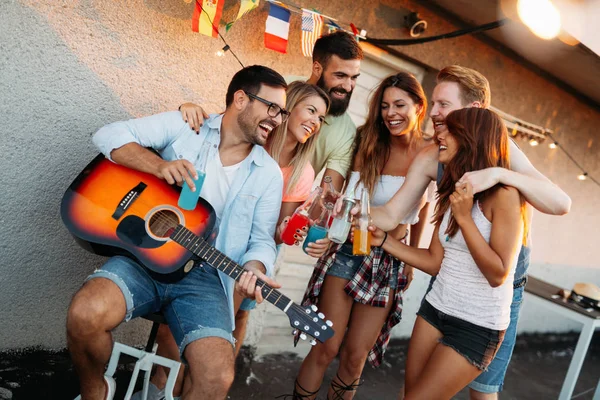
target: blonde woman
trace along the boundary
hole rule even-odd
[[[279,225],[276,235],[276,240],[278,244],[282,243],[281,234],[285,229],[290,216],[309,196],[315,177],[315,172],[309,161],[314,151],[316,135],[324,121],[329,108],[329,98],[325,92],[317,86],[300,81],[296,81],[289,85],[287,92],[286,106],[290,112],[290,117],[270,133],[264,148],[279,165],[282,171],[284,182],[282,204],[278,221]],[[241,347],[245,334],[249,311],[255,307],[255,301],[244,301],[241,295],[236,297],[236,310],[239,304],[239,310],[236,314],[236,328],[233,335],[236,339],[236,356]],[[329,245],[329,239],[321,239],[316,242],[308,244],[307,253],[318,259],[327,249]],[[296,245],[300,242],[307,231],[298,231],[296,237]]]
[[[267,140],[265,147],[267,151],[280,166],[284,179],[283,200],[278,223],[282,223],[285,219],[293,214],[294,210],[308,198],[316,174],[310,163],[315,147],[316,135],[324,121],[329,108],[329,98],[325,92],[317,86],[296,80],[288,86],[286,105],[290,112],[290,118],[272,131]],[[309,244],[309,254],[317,258],[321,253]],[[282,243],[278,233],[276,239],[277,243]]]

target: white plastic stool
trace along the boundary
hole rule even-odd
[[[157,346],[155,343],[152,353],[149,353],[144,350],[137,349],[117,342],[115,342],[107,370],[105,375],[112,377],[115,372],[118,365],[119,358],[122,353],[138,358],[134,368],[130,382],[124,399],[129,400],[133,394],[134,387],[138,377],[139,371],[145,371],[143,386],[142,399],[147,400],[148,389],[153,364],[157,364],[169,369],[166,385],[164,389],[166,400],[173,400],[173,390],[180,369],[181,363],[161,356],[156,355]]]
[[[166,400],[174,400],[173,393],[174,386],[182,363],[155,354],[158,346],[155,342],[158,329],[161,323],[165,323],[164,318],[159,312],[142,317],[153,322],[152,330],[145,349],[137,349],[115,341],[105,376],[113,377],[118,365],[121,354],[125,354],[137,358],[130,382],[124,400],[130,400],[139,374],[140,370],[145,372],[142,393],[142,399],[147,400],[148,390],[153,364],[160,365],[169,369],[166,385],[164,389]],[[74,400],[81,400],[81,396],[79,396]]]
[[[181,364],[178,362],[155,354],[157,347],[155,343],[152,353],[125,345],[121,343],[115,342],[111,356],[105,376],[112,377],[116,371],[121,354],[125,354],[137,358],[130,382],[124,400],[130,400],[140,371],[145,371],[145,375],[143,385],[142,399],[147,400],[148,388],[153,364],[160,365],[169,369],[168,377],[164,391],[166,400],[174,400],[173,395],[173,390],[179,371]],[[78,396],[75,400],[80,400],[82,396]]]

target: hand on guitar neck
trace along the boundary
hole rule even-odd
[[[208,240],[216,221],[214,210],[206,200],[200,198],[194,210],[178,209],[179,190],[150,172],[134,170],[112,162],[99,155],[78,176],[66,191],[61,204],[61,216],[66,226],[85,249],[104,256],[125,255],[132,257],[157,280],[173,282],[182,279],[196,264],[195,260],[200,259],[237,281],[236,290],[245,297],[255,298],[259,302],[266,300],[287,314],[291,327],[300,332],[303,339],[308,335],[321,342],[333,337],[334,333],[331,324],[315,306],[310,307],[300,306],[277,290],[281,285],[263,274],[263,264],[257,260],[246,262],[244,268],[211,245]]]
[[[264,299],[262,295],[262,281],[272,288],[281,288],[281,284],[266,276],[263,271],[264,267],[259,261],[250,261],[244,265],[245,272],[240,277],[239,281],[236,281],[235,289],[237,293],[244,297],[256,300],[256,302],[260,304]]]

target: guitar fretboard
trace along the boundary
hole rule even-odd
[[[179,224],[170,238],[197,256],[200,257],[213,267],[223,272],[238,282],[245,269],[209,244],[203,239]],[[277,290],[272,288],[265,282],[257,278],[256,286],[260,286],[263,298],[285,312],[293,303],[290,299]]]

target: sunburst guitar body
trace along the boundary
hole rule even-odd
[[[64,224],[82,247],[96,254],[106,256],[123,255],[134,258],[158,280],[172,282],[181,279],[197,264],[195,260],[202,260],[238,281],[245,270],[210,244],[216,219],[212,206],[201,197],[193,211],[178,208],[179,189],[154,176],[113,163],[100,154],[80,173],[66,191],[61,204],[61,214]],[[322,342],[333,336],[334,332],[329,321],[323,321],[324,316],[314,308],[301,307],[259,278],[256,283],[261,289],[263,297],[288,315],[292,327]]]

